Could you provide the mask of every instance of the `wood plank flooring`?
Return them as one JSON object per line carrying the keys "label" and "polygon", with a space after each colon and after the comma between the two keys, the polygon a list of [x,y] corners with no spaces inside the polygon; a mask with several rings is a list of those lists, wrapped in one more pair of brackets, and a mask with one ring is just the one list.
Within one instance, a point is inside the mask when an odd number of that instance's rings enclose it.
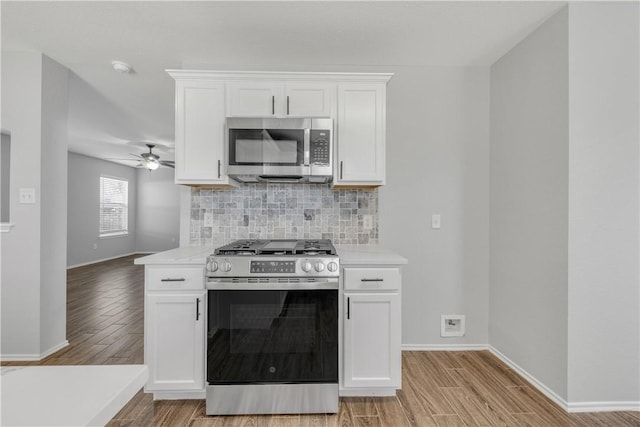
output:
{"label": "wood plank flooring", "polygon": [[[153,401],[151,395],[140,392],[109,422],[108,427],[141,426],[216,426],[279,426],[351,427],[368,426],[508,426],[571,427],[594,426],[640,427],[640,412],[620,412],[567,414],[489,352],[485,351],[439,352],[403,352],[403,387],[394,398],[341,398],[339,413],[329,415],[251,416],[217,417],[205,416],[204,400]],[[67,331],[69,346],[39,362],[5,362],[1,365],[114,364],[143,364],[143,267],[133,265],[134,255],[87,266],[68,270]]]}

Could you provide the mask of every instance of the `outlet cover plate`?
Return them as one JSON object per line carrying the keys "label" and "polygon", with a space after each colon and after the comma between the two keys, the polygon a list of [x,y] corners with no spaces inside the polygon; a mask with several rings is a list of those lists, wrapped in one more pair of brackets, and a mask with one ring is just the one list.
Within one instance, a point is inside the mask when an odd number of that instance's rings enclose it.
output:
{"label": "outlet cover plate", "polygon": [[19,203],[22,204],[35,204],[35,188],[31,187],[29,188],[20,188],[19,191]]}
{"label": "outlet cover plate", "polygon": [[457,337],[464,336],[465,332],[465,315],[445,315],[444,313],[441,317],[441,337]]}
{"label": "outlet cover plate", "polygon": [[204,227],[212,227],[213,225],[213,213],[211,212],[205,212],[204,215]]}

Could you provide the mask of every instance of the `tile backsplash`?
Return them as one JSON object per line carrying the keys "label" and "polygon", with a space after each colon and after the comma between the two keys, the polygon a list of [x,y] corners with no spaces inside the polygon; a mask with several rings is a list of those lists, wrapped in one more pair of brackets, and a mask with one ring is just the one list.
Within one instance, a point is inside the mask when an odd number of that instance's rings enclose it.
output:
{"label": "tile backsplash", "polygon": [[191,188],[191,201],[190,242],[193,245],[211,245],[214,237],[229,240],[252,238],[295,239],[308,239],[327,238],[338,244],[378,244],[378,193],[377,189],[359,190],[331,190],[328,185],[304,184],[278,184],[260,183],[258,184],[245,184],[235,189],[224,190],[205,188]]}

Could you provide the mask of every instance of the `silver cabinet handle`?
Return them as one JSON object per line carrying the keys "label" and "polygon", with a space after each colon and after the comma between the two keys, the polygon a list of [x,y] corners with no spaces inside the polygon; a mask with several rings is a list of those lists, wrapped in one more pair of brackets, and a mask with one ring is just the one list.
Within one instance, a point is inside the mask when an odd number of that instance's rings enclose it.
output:
{"label": "silver cabinet handle", "polygon": [[187,280],[184,278],[164,278],[160,280],[162,281],[160,282],[183,282]]}
{"label": "silver cabinet handle", "polygon": [[200,298],[197,298],[196,301],[196,321],[200,320],[199,319],[200,313]]}
{"label": "silver cabinet handle", "polygon": [[367,278],[363,278],[362,277],[361,282],[382,282],[385,280],[381,278],[373,278],[371,279]]}
{"label": "silver cabinet handle", "polygon": [[340,161],[340,179],[343,179],[343,161]]}
{"label": "silver cabinet handle", "polygon": [[221,160],[218,160],[218,178],[221,178]]}
{"label": "silver cabinet handle", "polygon": [[350,297],[348,297],[347,300],[347,319],[350,319]]}
{"label": "silver cabinet handle", "polygon": [[290,113],[290,107],[289,109],[290,101],[289,96],[287,96],[287,101],[286,99],[287,107],[287,115],[291,114]]}
{"label": "silver cabinet handle", "polygon": [[272,115],[276,114],[275,113],[275,96],[272,95]]}

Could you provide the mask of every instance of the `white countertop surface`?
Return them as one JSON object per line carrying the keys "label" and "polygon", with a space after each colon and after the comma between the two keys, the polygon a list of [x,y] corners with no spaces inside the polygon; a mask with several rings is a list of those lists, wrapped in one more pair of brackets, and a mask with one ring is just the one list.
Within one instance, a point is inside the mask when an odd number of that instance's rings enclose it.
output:
{"label": "white countertop surface", "polygon": [[[343,245],[337,244],[336,247],[342,265],[403,265],[408,263],[407,259],[379,245]],[[182,247],[158,253],[135,259],[135,264],[162,265],[183,264],[204,265],[206,261],[206,257],[214,252],[215,248],[223,245],[227,242],[221,242],[208,247],[200,246],[190,246]]]}
{"label": "white countertop surface", "polygon": [[146,383],[148,375],[147,365],[108,365],[94,366],[90,365],[66,366],[5,366],[0,368],[1,392],[0,425],[5,426],[104,426]]}
{"label": "white countertop surface", "polygon": [[143,257],[137,258],[134,261],[135,264],[193,264],[197,265],[200,264],[204,266],[207,256],[213,253],[214,249],[220,245],[216,245],[214,246],[191,246],[181,247],[174,249],[157,253]]}
{"label": "white countertop surface", "polygon": [[408,263],[407,259],[379,245],[341,245],[335,245],[342,266],[349,265],[403,265]]}

